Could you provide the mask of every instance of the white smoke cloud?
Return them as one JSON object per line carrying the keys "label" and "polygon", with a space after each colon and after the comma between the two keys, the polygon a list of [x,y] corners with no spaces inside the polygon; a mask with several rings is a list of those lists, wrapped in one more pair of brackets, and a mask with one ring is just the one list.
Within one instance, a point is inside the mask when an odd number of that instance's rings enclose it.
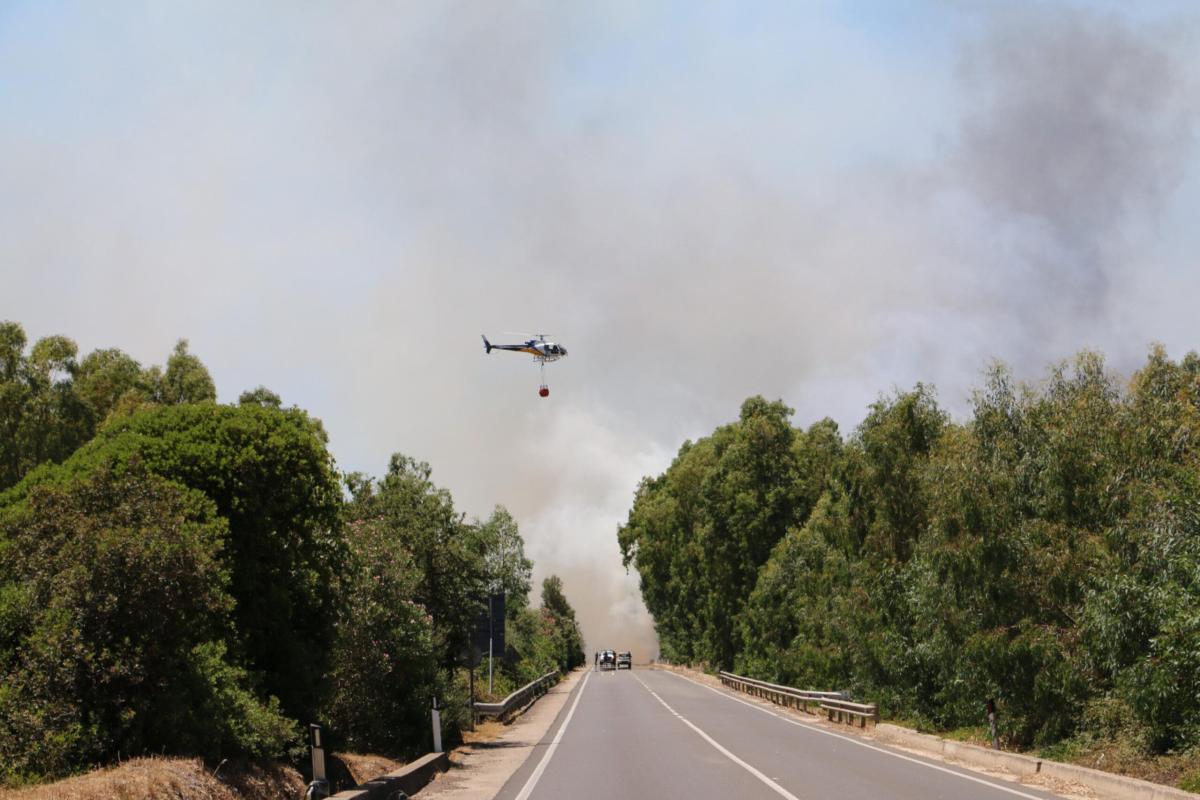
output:
{"label": "white smoke cloud", "polygon": [[[662,471],[681,442],[735,417],[742,399],[757,392],[793,404],[800,425],[830,414],[849,430],[879,392],[925,380],[958,412],[988,359],[1005,358],[1027,377],[1083,346],[1101,347],[1119,367],[1137,363],[1153,339],[1177,353],[1196,346],[1197,244],[1195,11],[1186,5],[1147,19],[1060,3],[917,14],[905,21],[858,18],[839,8],[711,6],[690,15],[639,4],[359,4],[305,6],[18,7],[0,11],[0,317],[22,321],[32,336],[66,332],[85,348],[116,346],[158,363],[181,335],[212,369],[223,400],[261,382],[325,420],[341,467],[379,473],[394,450],[425,460],[467,513],[484,518],[498,502],[514,511],[540,576],[559,572],[590,644],[653,654],[652,632],[614,540],[640,476]],[[572,354],[548,369],[551,398],[537,399],[538,369],[509,352],[484,356],[478,334],[503,342],[506,329],[554,333]]]}

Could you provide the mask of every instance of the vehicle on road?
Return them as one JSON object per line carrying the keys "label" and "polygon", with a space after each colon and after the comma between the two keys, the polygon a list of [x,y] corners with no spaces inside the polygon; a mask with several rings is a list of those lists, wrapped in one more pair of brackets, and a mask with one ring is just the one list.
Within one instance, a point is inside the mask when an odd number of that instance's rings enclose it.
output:
{"label": "vehicle on road", "polygon": [[598,668],[601,670],[612,670],[616,669],[616,655],[614,651],[610,650],[604,650],[599,653]]}
{"label": "vehicle on road", "polygon": [[616,656],[616,669],[632,669],[632,658],[630,652],[622,652]]}

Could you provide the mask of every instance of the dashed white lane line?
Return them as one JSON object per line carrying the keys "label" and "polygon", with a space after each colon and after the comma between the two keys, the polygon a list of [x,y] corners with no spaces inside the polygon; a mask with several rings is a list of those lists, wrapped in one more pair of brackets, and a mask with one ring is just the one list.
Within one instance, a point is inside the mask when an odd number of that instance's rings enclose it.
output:
{"label": "dashed white lane line", "polygon": [[723,755],[747,771],[775,792],[788,800],[800,800],[798,798],[761,772],[729,751],[701,729],[678,713],[655,692],[638,677],[634,676],[637,681],[660,703],[674,716],[694,731]]}
{"label": "dashed white lane line", "polygon": [[659,670],[712,692],[722,697],[742,704],[788,723],[804,729],[843,740],[880,753],[925,767],[943,772],[966,780],[985,785],[997,790],[1030,800],[1045,800],[1045,798],[1030,794],[990,781],[930,763],[866,743],[855,738],[843,735],[792,719],[786,716],[728,694],[670,670]]}
{"label": "dashed white lane line", "polygon": [[591,673],[586,673],[576,697],[566,717],[537,766],[517,796],[515,800],[527,800],[543,774],[569,725],[581,698]]}

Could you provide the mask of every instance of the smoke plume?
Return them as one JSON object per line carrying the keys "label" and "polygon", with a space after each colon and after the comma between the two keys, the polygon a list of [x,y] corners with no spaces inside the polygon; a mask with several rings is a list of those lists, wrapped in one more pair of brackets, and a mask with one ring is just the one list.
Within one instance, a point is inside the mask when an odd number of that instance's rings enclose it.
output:
{"label": "smoke plume", "polygon": [[[984,364],[999,357],[1028,379],[1081,347],[1100,347],[1117,366],[1134,365],[1156,339],[1177,353],[1196,346],[1196,147],[1196,11],[1097,10],[1066,3],[1009,4],[1002,10],[913,9],[904,19],[805,5],[653,7],[641,3],[361,4],[315,5],[10,6],[0,12],[0,317],[22,321],[33,337],[65,332],[86,348],[119,346],[146,362],[157,362],[183,336],[214,372],[223,401],[262,383],[324,420],[341,467],[380,474],[393,450],[427,461],[464,511],[483,518],[500,502],[518,518],[539,577],[560,573],[590,648],[633,649],[638,659],[655,655],[653,631],[614,540],[640,477],[664,470],[680,443],[731,419],[750,394],[787,400],[801,425],[832,415],[848,433],[880,391],[932,381],[945,405],[960,414]],[[553,334],[571,355],[548,369],[551,398],[539,400],[537,367],[511,352],[485,356],[478,335],[509,341],[507,330]]]}

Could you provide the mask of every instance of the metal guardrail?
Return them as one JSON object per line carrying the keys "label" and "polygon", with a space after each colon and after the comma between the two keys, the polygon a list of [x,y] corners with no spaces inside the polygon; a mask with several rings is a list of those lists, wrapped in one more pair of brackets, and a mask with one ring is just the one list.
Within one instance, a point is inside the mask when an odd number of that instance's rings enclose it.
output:
{"label": "metal guardrail", "polygon": [[541,695],[557,682],[560,673],[556,670],[547,673],[510,694],[503,701],[496,703],[474,703],[474,712],[476,717],[491,716],[502,718],[523,705],[531,699]]}
{"label": "metal guardrail", "polygon": [[858,719],[861,727],[865,727],[868,718],[876,724],[880,720],[876,704],[863,704],[842,700],[827,700],[820,703],[821,708],[827,711],[829,721],[833,721],[836,715],[838,722],[853,722],[854,717]]}
{"label": "metal guardrail", "polygon": [[877,706],[873,704],[852,703],[846,693],[806,690],[775,684],[722,671],[718,675],[723,684],[738,691],[766,699],[786,707],[799,708],[808,713],[818,713],[809,711],[809,705],[813,704],[826,711],[830,720],[847,721],[857,718],[864,728],[868,718],[877,723],[879,718]]}

